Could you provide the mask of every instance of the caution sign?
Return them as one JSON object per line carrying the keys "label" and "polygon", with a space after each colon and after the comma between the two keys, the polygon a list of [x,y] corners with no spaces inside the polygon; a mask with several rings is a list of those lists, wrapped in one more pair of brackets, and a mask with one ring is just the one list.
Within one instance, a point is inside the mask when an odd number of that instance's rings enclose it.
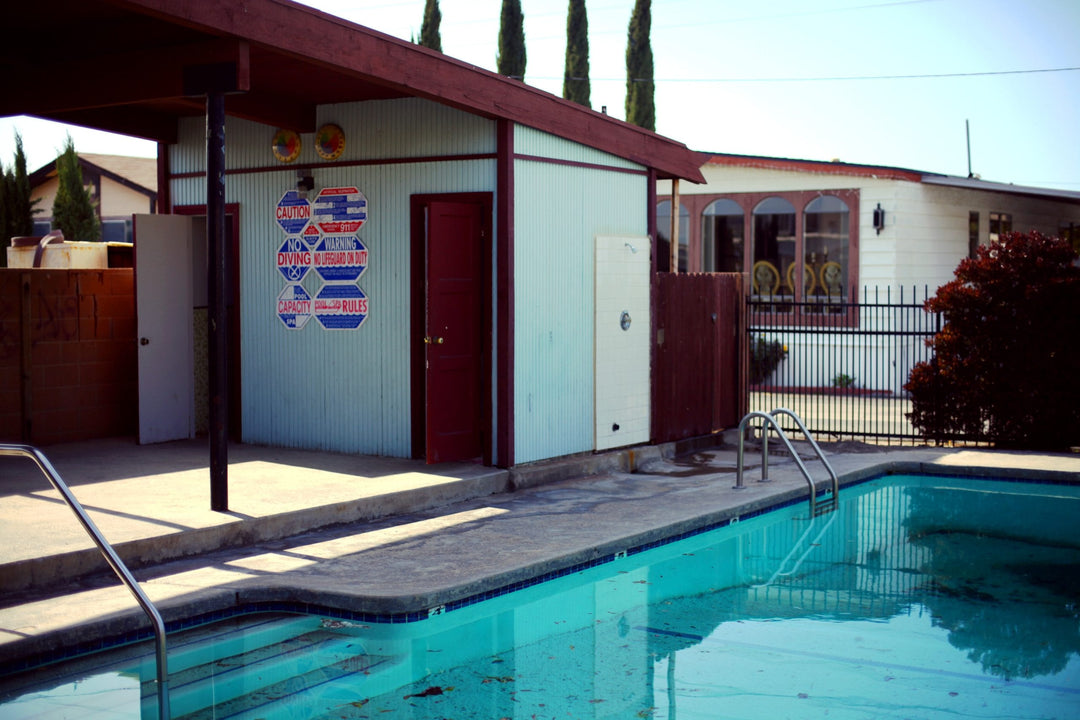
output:
{"label": "caution sign", "polygon": [[288,283],[299,283],[310,269],[312,264],[312,250],[298,237],[288,237],[277,252],[277,267]]}
{"label": "caution sign", "polygon": [[365,321],[368,314],[368,300],[365,294],[357,285],[350,283],[335,283],[324,285],[314,299],[314,315],[325,329],[356,329]]}
{"label": "caution sign", "polygon": [[368,251],[360,239],[354,235],[324,235],[312,254],[312,265],[323,280],[329,282],[355,282],[366,269],[368,262]]}
{"label": "caution sign", "polygon": [[300,196],[296,189],[285,192],[278,202],[276,208],[276,220],[287,235],[299,235],[307,225],[311,216],[311,203],[305,198]]}
{"label": "caution sign", "polygon": [[355,187],[323,188],[315,199],[311,210],[312,220],[324,234],[355,234],[367,219],[367,202],[365,196]]}
{"label": "caution sign", "polygon": [[313,301],[310,295],[302,285],[289,283],[277,297],[277,312],[278,316],[288,329],[301,330],[311,317],[313,310]]}

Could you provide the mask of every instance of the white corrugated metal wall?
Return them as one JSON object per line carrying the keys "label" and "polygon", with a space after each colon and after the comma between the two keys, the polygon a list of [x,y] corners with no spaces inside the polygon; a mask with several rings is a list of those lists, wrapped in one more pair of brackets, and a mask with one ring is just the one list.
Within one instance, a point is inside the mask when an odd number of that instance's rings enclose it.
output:
{"label": "white corrugated metal wall", "polygon": [[[495,192],[495,160],[489,159],[378,164],[320,169],[311,134],[304,134],[300,159],[276,170],[228,175],[225,202],[240,204],[243,439],[248,442],[326,450],[407,457],[411,454],[409,351],[409,199],[414,193]],[[312,167],[316,187],[355,186],[368,198],[368,219],[358,234],[369,250],[369,266],[358,282],[370,300],[370,315],[358,330],[324,330],[313,317],[302,330],[288,330],[276,315],[276,298],[286,284],[275,264],[275,253],[286,237],[274,218],[274,207],[284,192],[295,187],[297,168]],[[343,129],[348,144],[339,161],[415,158],[496,152],[493,121],[417,99],[326,106],[319,109],[318,124],[335,123]],[[270,148],[275,128],[230,118],[226,128],[227,170],[277,166]],[[180,143],[170,151],[172,173],[199,172],[205,168],[204,123],[198,118],[182,125]],[[174,205],[205,204],[205,178],[178,178],[171,183]],[[322,282],[310,271],[302,283],[313,296]]]}
{"label": "white corrugated metal wall", "polygon": [[[569,173],[566,165],[519,159],[515,165],[515,359],[514,380],[515,412],[515,461],[520,463],[594,450],[593,364],[594,342],[594,251],[596,235],[647,235],[647,175],[581,167]],[[641,166],[538,131],[518,126],[515,133],[515,153],[644,171]]]}

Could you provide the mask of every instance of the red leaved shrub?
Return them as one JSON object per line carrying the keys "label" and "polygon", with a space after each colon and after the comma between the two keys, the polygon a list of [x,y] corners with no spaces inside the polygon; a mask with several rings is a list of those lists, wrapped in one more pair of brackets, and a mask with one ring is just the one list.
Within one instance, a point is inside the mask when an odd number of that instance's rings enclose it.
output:
{"label": "red leaved shrub", "polygon": [[1000,447],[1043,449],[1061,449],[1080,444],[1080,267],[1077,253],[1066,240],[1035,233],[1006,233],[999,241],[978,248],[976,257],[961,261],[955,272],[955,279],[940,288],[926,304],[927,311],[943,313],[943,327],[930,342],[935,359],[915,365],[904,388],[911,393],[912,411],[909,416],[914,426],[929,439],[965,438],[987,440]]}

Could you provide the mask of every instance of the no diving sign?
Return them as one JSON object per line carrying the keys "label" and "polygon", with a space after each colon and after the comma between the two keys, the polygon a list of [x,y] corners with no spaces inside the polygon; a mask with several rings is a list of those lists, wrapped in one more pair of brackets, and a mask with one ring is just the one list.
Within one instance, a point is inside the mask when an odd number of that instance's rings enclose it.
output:
{"label": "no diving sign", "polygon": [[289,237],[277,251],[277,267],[288,282],[293,283],[300,282],[312,265],[312,252],[298,237]]}
{"label": "no diving sign", "polygon": [[368,300],[365,294],[357,285],[350,283],[332,283],[322,286],[314,301],[314,314],[325,329],[356,329],[365,321],[368,314]]}

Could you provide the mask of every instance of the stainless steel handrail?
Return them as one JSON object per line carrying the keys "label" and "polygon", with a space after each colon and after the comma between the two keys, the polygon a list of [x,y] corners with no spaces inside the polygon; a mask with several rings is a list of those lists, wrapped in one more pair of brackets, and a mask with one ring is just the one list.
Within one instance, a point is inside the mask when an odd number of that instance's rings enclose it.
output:
{"label": "stainless steel handrail", "polygon": [[839,488],[839,483],[837,475],[818,444],[814,439],[799,416],[793,411],[787,408],[780,407],[773,410],[770,414],[774,417],[778,414],[786,415],[794,421],[805,438],[814,450],[817,456],[827,471],[830,477],[832,494],[834,498],[838,498]]}
{"label": "stainless steel handrail", "polygon": [[168,720],[171,716],[169,700],[166,634],[164,622],[160,613],[135,579],[129,570],[74,496],[69,488],[42,452],[33,446],[12,444],[0,444],[0,456],[26,456],[35,462],[71,509],[104,556],[110,566],[133,595],[142,609],[150,618],[155,634],[159,717],[163,720]]}
{"label": "stainless steel handrail", "polygon": [[838,499],[839,488],[837,476],[818,445],[812,438],[801,420],[790,409],[778,408],[769,413],[754,411],[750,412],[739,422],[738,431],[736,482],[735,489],[745,489],[744,476],[744,446],[746,425],[753,417],[764,420],[761,445],[762,451],[762,476],[759,482],[769,482],[768,473],[768,425],[772,425],[785,445],[809,485],[811,515],[815,514],[817,509],[817,489],[809,472],[775,417],[778,412],[792,417],[811,444],[818,457],[826,468],[831,478],[833,503]]}

